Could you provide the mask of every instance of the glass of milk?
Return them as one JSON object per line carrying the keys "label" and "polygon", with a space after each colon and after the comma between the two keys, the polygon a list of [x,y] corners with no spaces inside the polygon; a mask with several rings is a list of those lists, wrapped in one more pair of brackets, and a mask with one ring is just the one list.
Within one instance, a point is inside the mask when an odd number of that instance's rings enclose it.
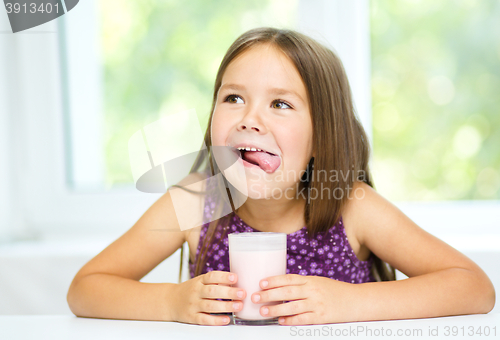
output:
{"label": "glass of milk", "polygon": [[286,274],[286,264],[287,236],[285,233],[263,232],[249,232],[245,233],[233,233],[228,235],[229,245],[230,272],[237,274],[238,279],[235,286],[246,290],[246,296],[243,302],[243,310],[233,313],[233,319],[235,324],[244,325],[261,325],[278,324],[278,317],[265,317],[260,314],[260,308],[264,305],[273,305],[284,302],[260,303],[255,303],[251,301],[251,295],[256,292],[261,291],[259,283],[262,279],[273,276]]}

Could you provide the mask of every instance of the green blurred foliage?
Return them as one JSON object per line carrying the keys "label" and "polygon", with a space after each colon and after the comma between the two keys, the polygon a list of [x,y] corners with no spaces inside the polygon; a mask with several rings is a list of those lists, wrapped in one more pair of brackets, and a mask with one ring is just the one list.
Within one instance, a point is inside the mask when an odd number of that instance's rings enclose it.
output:
{"label": "green blurred foliage", "polygon": [[227,49],[238,36],[249,29],[260,26],[291,27],[295,26],[297,1],[285,0],[208,1],[204,0],[99,0],[99,5],[104,84],[104,115],[107,187],[133,182],[128,153],[128,140],[138,130],[162,117],[195,107],[203,131],[206,129],[213,92],[213,86],[218,67]]}
{"label": "green blurred foliage", "polygon": [[374,173],[375,185],[379,191],[392,200],[445,200],[468,199],[500,199],[500,1],[447,0],[435,1],[401,0],[371,0],[370,9],[371,30]]}

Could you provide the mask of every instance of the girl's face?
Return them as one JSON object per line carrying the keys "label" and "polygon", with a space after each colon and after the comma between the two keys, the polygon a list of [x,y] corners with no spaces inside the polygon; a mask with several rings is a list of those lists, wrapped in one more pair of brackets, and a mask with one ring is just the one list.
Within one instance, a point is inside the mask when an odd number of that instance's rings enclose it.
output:
{"label": "girl's face", "polygon": [[[212,119],[212,145],[237,147],[242,146],[255,146],[276,155],[264,169],[244,162],[249,197],[254,199],[273,198],[277,199],[285,197],[292,199],[297,185],[312,155],[312,124],[306,88],[299,74],[291,60],[275,47],[269,44],[259,44],[244,52],[230,62],[224,73]],[[277,170],[271,170],[277,166]]]}

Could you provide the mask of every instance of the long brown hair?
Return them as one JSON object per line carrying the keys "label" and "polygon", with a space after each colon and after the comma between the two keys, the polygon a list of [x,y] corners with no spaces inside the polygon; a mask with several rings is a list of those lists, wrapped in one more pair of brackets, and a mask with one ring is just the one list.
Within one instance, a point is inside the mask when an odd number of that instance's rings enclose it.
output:
{"label": "long brown hair", "polygon": [[[366,134],[355,113],[349,83],[342,63],[335,53],[308,36],[292,30],[263,27],[249,30],[236,39],[225,54],[218,71],[215,82],[212,106],[204,141],[206,147],[211,148],[211,122],[219,90],[225,70],[233,59],[253,46],[260,44],[271,44],[282,52],[293,62],[305,85],[308,94],[313,130],[314,173],[319,175],[309,182],[300,182],[299,191],[305,186],[310,186],[311,191],[321,192],[327,188],[329,193],[348,193],[356,180],[362,181],[374,188],[369,169],[370,146]],[[339,221],[344,206],[347,202],[348,195],[342,194],[340,199],[311,199],[304,212],[308,233],[312,237],[315,233],[327,231]],[[195,262],[195,276],[201,274],[209,246],[213,240],[217,226],[225,230],[232,213],[210,223],[198,256]],[[372,253],[374,260],[371,272],[377,281],[388,281],[395,280],[395,269]],[[192,168],[190,173],[211,169],[213,174],[215,164],[211,158],[211,153],[200,152]],[[335,182],[327,179],[332,170],[344,175],[337,176]]]}

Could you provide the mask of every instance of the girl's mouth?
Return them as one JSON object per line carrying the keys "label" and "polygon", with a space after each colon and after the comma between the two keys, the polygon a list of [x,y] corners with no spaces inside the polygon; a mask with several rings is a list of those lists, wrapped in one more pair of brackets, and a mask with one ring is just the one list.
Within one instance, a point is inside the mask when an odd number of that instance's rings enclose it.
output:
{"label": "girl's mouth", "polygon": [[251,148],[238,147],[238,151],[240,152],[240,156],[244,162],[257,166],[267,173],[274,173],[279,166],[281,165],[281,161],[280,157],[276,155],[269,152],[263,151],[257,151],[247,150]]}

